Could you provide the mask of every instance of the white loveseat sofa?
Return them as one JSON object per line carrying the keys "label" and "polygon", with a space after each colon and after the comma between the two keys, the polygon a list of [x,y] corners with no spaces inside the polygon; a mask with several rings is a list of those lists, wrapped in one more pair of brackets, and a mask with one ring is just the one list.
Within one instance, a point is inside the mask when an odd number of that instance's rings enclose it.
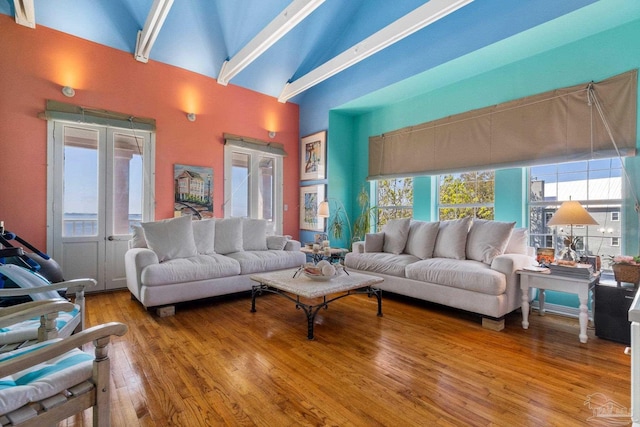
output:
{"label": "white loveseat sofa", "polygon": [[467,219],[436,222],[428,222],[405,219],[389,221],[381,233],[367,235],[365,241],[355,243],[352,252],[345,256],[345,266],[351,269],[383,277],[384,281],[378,286],[383,290],[456,308],[482,315],[482,326],[501,331],[504,327],[504,316],[521,306],[522,301],[517,270],[536,264],[529,247],[526,229],[514,229],[514,223]]}
{"label": "white loveseat sofa", "polygon": [[134,230],[134,236],[125,255],[125,266],[127,286],[133,296],[147,308],[163,306],[158,312],[162,315],[172,315],[175,309],[172,304],[250,290],[253,283],[248,276],[257,272],[271,271],[296,267],[303,265],[307,257],[300,250],[300,243],[285,236],[266,236],[266,221],[242,218],[212,219],[193,221],[186,216],[156,222],[146,223]]}

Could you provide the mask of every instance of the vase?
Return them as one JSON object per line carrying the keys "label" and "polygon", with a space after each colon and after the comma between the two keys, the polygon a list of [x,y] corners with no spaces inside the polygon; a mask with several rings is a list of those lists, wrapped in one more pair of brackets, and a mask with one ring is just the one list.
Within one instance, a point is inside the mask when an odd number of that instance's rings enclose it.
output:
{"label": "vase", "polygon": [[621,284],[621,282],[631,283],[637,287],[640,282],[640,265],[622,264],[614,264],[612,267],[614,274],[615,279],[619,287]]}

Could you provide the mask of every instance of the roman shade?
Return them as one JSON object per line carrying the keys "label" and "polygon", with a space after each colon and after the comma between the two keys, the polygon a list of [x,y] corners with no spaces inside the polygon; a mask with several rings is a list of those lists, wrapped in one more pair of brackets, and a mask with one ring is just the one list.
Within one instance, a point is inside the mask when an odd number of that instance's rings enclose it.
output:
{"label": "roman shade", "polygon": [[255,150],[275,155],[286,157],[287,154],[282,143],[268,142],[250,138],[230,134],[224,133],[225,145],[233,146]]}
{"label": "roman shade", "polygon": [[131,129],[147,131],[155,131],[156,127],[156,119],[136,117],[130,115],[107,110],[95,109],[61,102],[52,100],[46,100],[46,110],[37,116],[46,120],[59,120],[70,121]]}
{"label": "roman shade", "polygon": [[412,126],[369,138],[369,180],[457,172],[482,169],[495,169],[582,160],[591,158],[636,155],[637,89],[637,70],[633,70],[599,82],[585,83],[467,112]]}

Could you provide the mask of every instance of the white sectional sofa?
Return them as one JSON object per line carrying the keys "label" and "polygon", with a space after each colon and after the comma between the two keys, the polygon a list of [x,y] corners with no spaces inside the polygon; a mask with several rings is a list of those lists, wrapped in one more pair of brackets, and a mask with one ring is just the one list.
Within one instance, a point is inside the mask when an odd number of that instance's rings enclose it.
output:
{"label": "white sectional sofa", "polygon": [[504,329],[504,315],[520,307],[522,301],[517,270],[537,264],[528,245],[527,229],[514,229],[514,223],[467,219],[436,222],[428,222],[405,219],[389,221],[381,233],[367,235],[365,241],[355,243],[352,252],[345,256],[345,266],[351,269],[383,277],[384,281],[378,286],[383,290],[464,310],[483,315],[482,326],[496,330]]}
{"label": "white sectional sofa", "polygon": [[266,221],[242,218],[212,219],[193,221],[187,216],[144,224],[134,230],[134,236],[125,255],[126,282],[131,294],[146,307],[163,307],[159,312],[162,316],[173,314],[175,309],[172,304],[250,290],[253,283],[248,276],[255,273],[298,267],[305,263],[306,257],[300,250],[300,243],[285,236],[266,236]]}

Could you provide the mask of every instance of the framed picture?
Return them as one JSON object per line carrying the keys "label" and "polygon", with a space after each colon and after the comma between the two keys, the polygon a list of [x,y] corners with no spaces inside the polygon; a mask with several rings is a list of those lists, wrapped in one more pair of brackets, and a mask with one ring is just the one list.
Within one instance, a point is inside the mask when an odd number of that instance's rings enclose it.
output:
{"label": "framed picture", "polygon": [[552,264],[555,260],[555,248],[536,248],[536,259],[538,263],[542,265],[542,264],[547,265]]}
{"label": "framed picture", "polygon": [[213,168],[175,164],[174,167],[174,216],[189,215],[194,215],[204,219],[213,217]]}
{"label": "framed picture", "polygon": [[306,136],[301,139],[301,145],[300,149],[301,155],[301,165],[300,169],[301,173],[301,180],[317,180],[326,179],[326,131],[322,131],[311,135]]}
{"label": "framed picture", "polygon": [[325,223],[325,218],[318,217],[318,211],[319,205],[324,199],[325,189],[325,185],[312,185],[310,186],[302,186],[300,189],[300,228],[304,230],[319,231],[324,232]]}

